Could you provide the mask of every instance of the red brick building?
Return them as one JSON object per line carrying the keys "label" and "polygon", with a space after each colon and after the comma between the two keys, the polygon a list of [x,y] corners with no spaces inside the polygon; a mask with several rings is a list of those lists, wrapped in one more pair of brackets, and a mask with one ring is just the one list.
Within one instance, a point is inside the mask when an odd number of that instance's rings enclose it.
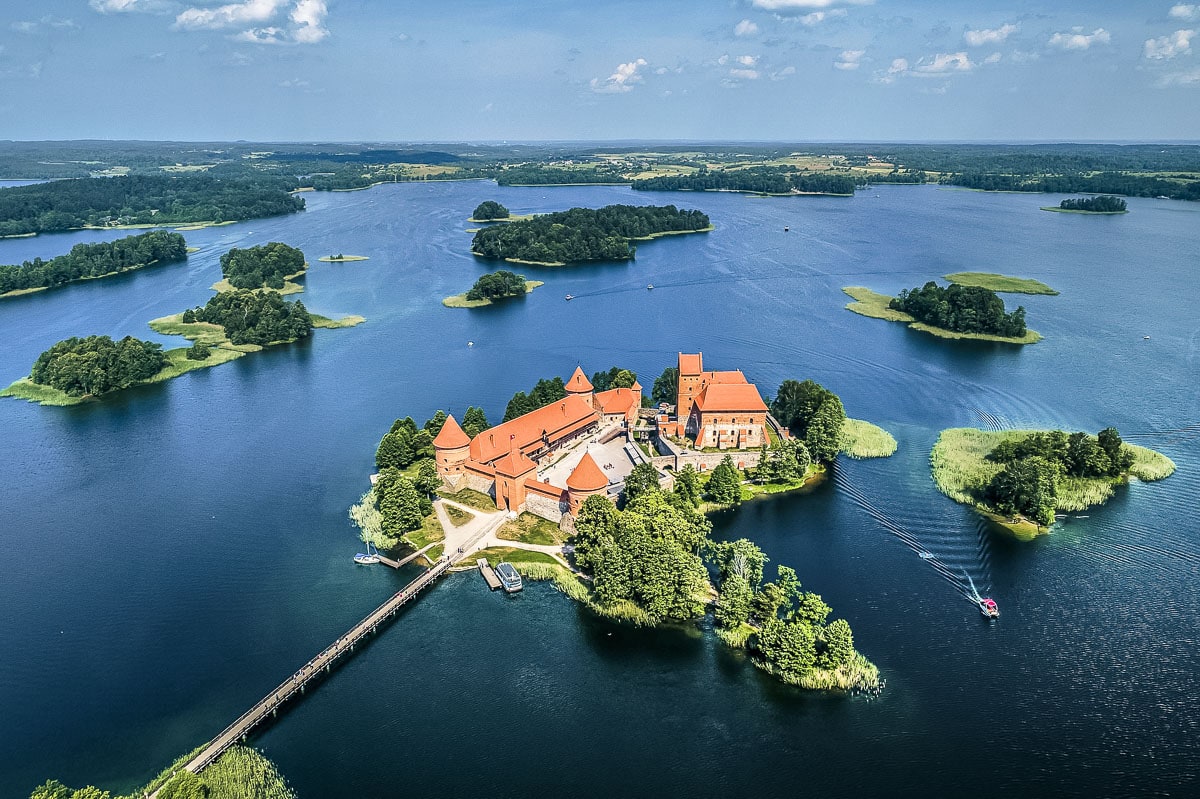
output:
{"label": "red brick building", "polygon": [[702,354],[679,354],[679,373],[677,389],[676,422],[668,432],[681,433],[693,440],[696,448],[757,449],[769,440],[766,429],[768,408],[754,385],[749,383],[741,371],[703,371]]}

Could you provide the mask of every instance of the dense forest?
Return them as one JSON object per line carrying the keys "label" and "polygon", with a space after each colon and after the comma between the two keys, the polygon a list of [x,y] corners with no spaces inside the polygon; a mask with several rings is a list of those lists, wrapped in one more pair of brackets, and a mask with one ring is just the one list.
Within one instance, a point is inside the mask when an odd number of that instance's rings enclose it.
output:
{"label": "dense forest", "polygon": [[40,355],[32,367],[30,377],[33,382],[55,388],[73,397],[96,396],[125,388],[154,376],[168,363],[160,344],[127,337],[115,342],[109,336],[89,336],[84,338],[73,337],[59,342]]}
{"label": "dense forest", "polygon": [[500,270],[495,272],[485,274],[479,277],[465,296],[467,301],[492,300],[510,297],[523,296],[527,293],[525,276],[506,270]]}
{"label": "dense forest", "polygon": [[207,175],[192,175],[185,177],[137,175],[121,177],[63,180],[18,187],[0,188],[0,236],[68,230],[77,227],[123,224],[157,224],[241,220],[298,212],[304,208],[304,201],[288,193],[295,187],[295,180],[263,176],[234,179],[223,179]]}
{"label": "dense forest", "polygon": [[1006,313],[1004,303],[995,292],[985,288],[952,284],[947,288],[940,287],[933,280],[918,288],[902,291],[890,302],[889,307],[911,315],[918,321],[945,330],[963,333],[977,333],[1017,338],[1026,334],[1025,311],[1022,305],[1010,313]]}
{"label": "dense forest", "polygon": [[1065,477],[1086,478],[1119,478],[1127,474],[1134,462],[1134,454],[1124,445],[1117,429],[1109,427],[1094,437],[1082,432],[1067,434],[1060,430],[1033,434],[1021,440],[1005,442],[992,450],[986,459],[1004,465],[983,490],[984,500],[998,512],[1007,515],[1020,514],[1047,526],[1053,522],[1059,484]]}
{"label": "dense forest", "polygon": [[216,324],[224,328],[231,342],[238,345],[251,344],[263,346],[292,341],[309,336],[313,328],[312,321],[301,301],[287,302],[275,291],[260,292],[240,289],[234,291],[222,292],[211,298],[204,307],[186,310],[181,320],[186,323],[205,322]]}
{"label": "dense forest", "polygon": [[711,170],[703,169],[691,174],[665,176],[634,181],[632,186],[635,190],[656,191],[710,191],[715,190],[738,191],[772,194],[807,193],[842,194],[852,194],[863,179],[844,173],[806,172],[780,167],[753,167],[733,170]]}
{"label": "dense forest", "polygon": [[506,219],[510,217],[510,211],[503,205],[497,202],[489,200],[479,204],[472,213],[471,218],[477,221],[488,221]]}
{"label": "dense forest", "polygon": [[1152,176],[1107,172],[1098,174],[1038,175],[1018,175],[982,173],[955,174],[944,177],[941,182],[980,190],[1061,193],[1098,193],[1142,197],[1163,197],[1186,200],[1200,200],[1200,181],[1183,182]]}
{"label": "dense forest", "polygon": [[[806,450],[805,456],[819,463],[830,463],[835,459],[841,447],[841,433],[846,417],[842,402],[837,395],[812,380],[802,381],[784,380],[770,405],[772,414],[780,424],[788,428],[796,439],[804,443]],[[791,453],[791,457],[796,458],[801,453]]]}
{"label": "dense forest", "polygon": [[1068,199],[1061,200],[1059,207],[1064,210],[1074,210],[1101,213],[1121,213],[1127,211],[1127,205],[1124,199],[1109,195],[1088,198]]}
{"label": "dense forest", "polygon": [[502,166],[491,173],[498,185],[548,185],[630,183],[629,179],[613,168],[600,167],[596,168],[569,168],[533,165]]}
{"label": "dense forest", "polygon": [[56,287],[75,280],[98,277],[152,264],[180,261],[187,258],[186,242],[181,234],[162,231],[152,231],[109,242],[75,245],[70,252],[47,261],[37,258],[19,265],[0,265],[0,295],[11,291],[45,287]]}
{"label": "dense forest", "polygon": [[506,411],[502,421],[504,422],[533,411],[566,397],[565,385],[561,377],[556,377],[549,379],[540,379],[534,387],[528,394],[519,391],[512,397],[506,407]]}
{"label": "dense forest", "polygon": [[611,205],[598,209],[575,208],[480,230],[474,236],[472,250],[476,255],[544,263],[568,263],[598,260],[628,260],[635,256],[635,248],[629,240],[667,232],[691,232],[705,230],[710,226],[709,218],[699,211],[681,210],[672,205],[662,206]]}
{"label": "dense forest", "polygon": [[220,265],[224,276],[233,287],[241,289],[253,289],[265,287],[275,289],[283,288],[286,277],[295,275],[305,270],[305,259],[302,251],[279,242],[271,242],[267,244],[243,249],[233,248],[220,257]]}

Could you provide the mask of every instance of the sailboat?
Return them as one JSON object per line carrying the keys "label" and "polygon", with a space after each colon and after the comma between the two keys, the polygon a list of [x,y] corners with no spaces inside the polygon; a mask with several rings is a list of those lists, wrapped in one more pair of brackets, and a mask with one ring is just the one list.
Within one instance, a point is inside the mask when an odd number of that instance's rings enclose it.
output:
{"label": "sailboat", "polygon": [[367,542],[367,553],[356,553],[354,557],[354,563],[361,565],[366,565],[375,564],[380,562],[380,557],[377,551],[370,542]]}
{"label": "sailboat", "polygon": [[989,598],[981,597],[974,585],[973,581],[965,571],[963,576],[966,576],[970,585],[974,600],[983,615],[988,618],[998,618],[999,614],[998,605],[993,599]]}

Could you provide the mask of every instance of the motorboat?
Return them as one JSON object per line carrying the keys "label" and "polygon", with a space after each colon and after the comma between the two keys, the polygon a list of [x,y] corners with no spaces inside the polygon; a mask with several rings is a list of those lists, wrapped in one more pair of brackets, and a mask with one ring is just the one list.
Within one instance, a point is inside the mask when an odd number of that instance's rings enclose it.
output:
{"label": "motorboat", "polygon": [[514,593],[522,590],[523,586],[521,577],[511,563],[505,562],[500,562],[495,568],[496,575],[499,579],[504,590],[508,593]]}
{"label": "motorboat", "polygon": [[573,299],[574,299],[573,295],[568,293],[565,297],[566,302],[567,301],[571,301]]}

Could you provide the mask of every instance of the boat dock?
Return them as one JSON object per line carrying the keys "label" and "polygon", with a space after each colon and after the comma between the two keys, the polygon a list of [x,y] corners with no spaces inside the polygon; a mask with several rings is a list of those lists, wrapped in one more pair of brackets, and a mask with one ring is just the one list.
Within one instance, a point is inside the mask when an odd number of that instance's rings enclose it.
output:
{"label": "boat dock", "polygon": [[431,549],[441,542],[434,542],[398,561],[379,554],[379,562],[384,564],[394,569],[398,569],[411,562]]}
{"label": "boat dock", "polygon": [[499,589],[503,586],[500,580],[486,558],[479,558],[477,562],[478,567],[486,582],[490,590],[494,591]]}

